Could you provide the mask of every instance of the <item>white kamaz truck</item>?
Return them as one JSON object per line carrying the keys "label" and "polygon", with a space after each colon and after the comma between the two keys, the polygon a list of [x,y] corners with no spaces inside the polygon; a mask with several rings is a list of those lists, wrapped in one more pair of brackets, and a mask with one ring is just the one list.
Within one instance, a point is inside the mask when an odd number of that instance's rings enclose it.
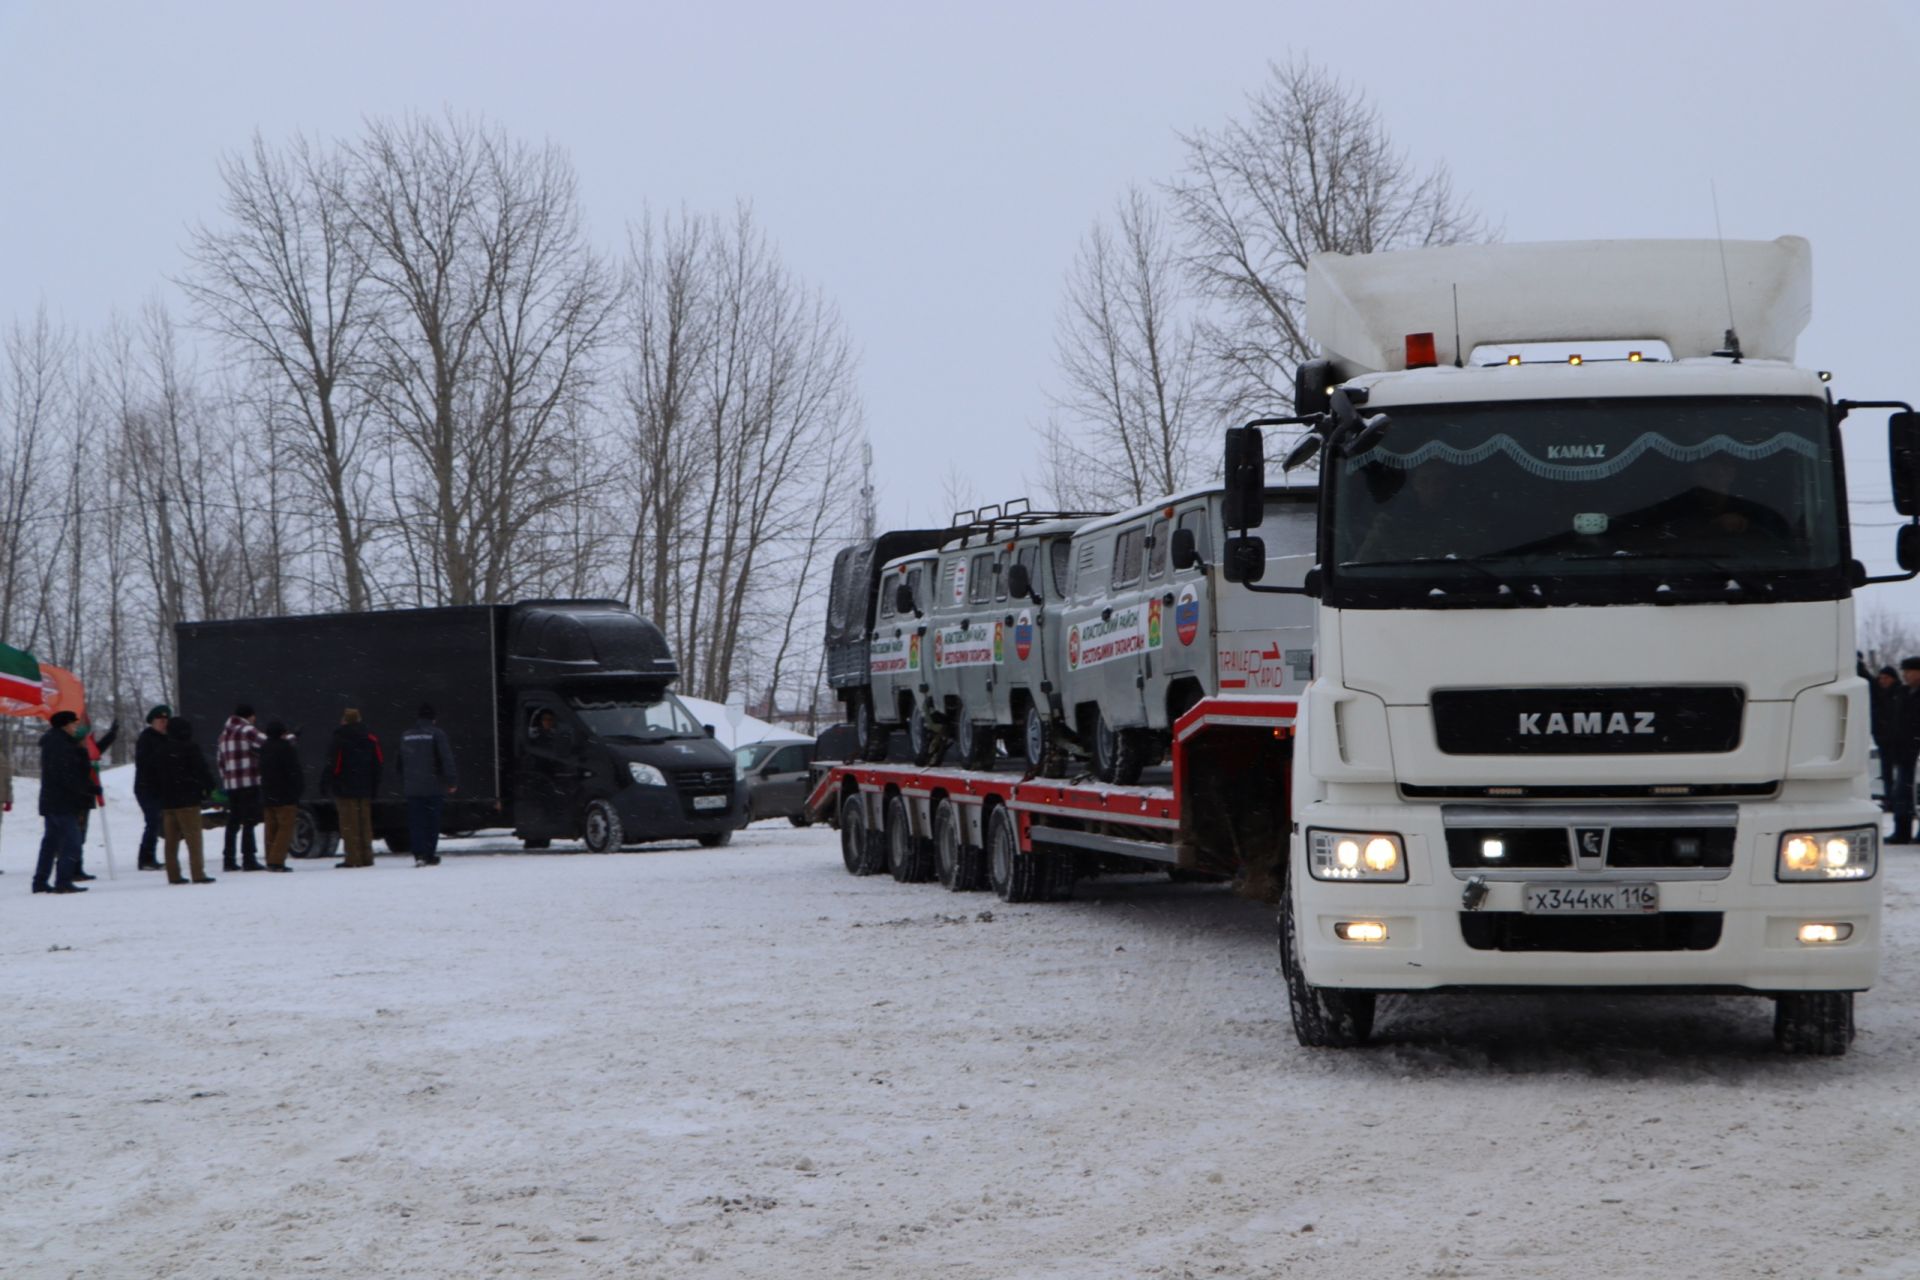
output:
{"label": "white kamaz truck", "polygon": [[[1832,401],[1823,375],[1791,364],[1795,340],[1810,314],[1810,248],[1792,236],[1771,242],[1604,242],[1466,247],[1314,260],[1308,279],[1308,326],[1326,357],[1301,369],[1294,426],[1307,429],[1285,462],[1295,469],[1317,453],[1321,478],[1319,565],[1304,587],[1318,602],[1318,667],[1297,719],[1281,946],[1296,1028],[1305,1043],[1352,1044],[1368,1036],[1377,993],[1469,988],[1593,987],[1764,993],[1777,999],[1776,1036],[1790,1050],[1842,1053],[1852,1033],[1853,995],[1876,981],[1880,945],[1879,814],[1866,789],[1868,694],[1855,673],[1854,590],[1871,581],[1851,547],[1841,440],[1850,411],[1887,408],[1895,504],[1912,515],[1920,422],[1905,403]],[[1228,433],[1229,528],[1251,526],[1264,478],[1260,425]],[[1262,564],[1257,540],[1231,537],[1222,558],[1230,578]],[[1915,526],[1900,530],[1901,579],[1920,563]]]}

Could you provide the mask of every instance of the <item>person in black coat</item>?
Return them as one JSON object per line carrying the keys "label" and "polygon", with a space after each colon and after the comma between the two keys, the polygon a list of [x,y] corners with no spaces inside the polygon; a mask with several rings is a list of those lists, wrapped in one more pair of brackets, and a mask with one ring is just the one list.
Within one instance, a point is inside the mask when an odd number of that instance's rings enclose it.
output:
{"label": "person in black coat", "polygon": [[1894,750],[1894,765],[1889,796],[1895,823],[1888,844],[1907,844],[1913,842],[1912,824],[1915,800],[1915,761],[1920,758],[1920,657],[1911,656],[1902,660],[1900,667],[1902,684],[1896,690],[1891,731]]}
{"label": "person in black coat", "polygon": [[170,719],[160,773],[159,799],[162,806],[165,844],[165,866],[170,884],[185,884],[189,881],[181,875],[178,857],[179,846],[184,842],[188,850],[192,884],[214,884],[214,878],[205,875],[202,837],[203,831],[201,807],[218,787],[201,747],[194,741],[191,721],[177,716]]}
{"label": "person in black coat", "polygon": [[138,868],[142,870],[161,870],[156,854],[163,832],[163,808],[159,797],[162,762],[166,752],[166,738],[171,712],[169,705],[159,703],[148,712],[145,726],[136,739],[134,753],[134,794],[143,814],[144,826],[138,849]]}
{"label": "person in black coat", "polygon": [[1893,792],[1892,774],[1896,751],[1895,726],[1899,711],[1899,700],[1903,689],[1898,672],[1892,666],[1883,666],[1872,676],[1869,689],[1871,739],[1879,750],[1882,787],[1882,807],[1890,809]]}
{"label": "person in black coat", "polygon": [[339,868],[368,867],[373,866],[371,807],[379,791],[384,760],[379,741],[366,727],[357,708],[345,709],[341,724],[333,733],[321,778],[322,793],[334,800],[343,845],[346,853],[345,860],[335,865]]}
{"label": "person in black coat", "polygon": [[268,872],[288,872],[286,858],[293,839],[298,807],[304,792],[304,774],[295,746],[282,722],[274,719],[265,726],[266,741],[261,751],[261,800],[264,811],[267,863]]}
{"label": "person in black coat", "polygon": [[97,793],[87,752],[74,735],[78,718],[72,711],[59,711],[50,718],[48,731],[40,738],[41,770],[39,812],[44,821],[44,834],[31,887],[33,893],[67,894],[87,891],[73,881],[80,872],[80,815],[92,807]]}

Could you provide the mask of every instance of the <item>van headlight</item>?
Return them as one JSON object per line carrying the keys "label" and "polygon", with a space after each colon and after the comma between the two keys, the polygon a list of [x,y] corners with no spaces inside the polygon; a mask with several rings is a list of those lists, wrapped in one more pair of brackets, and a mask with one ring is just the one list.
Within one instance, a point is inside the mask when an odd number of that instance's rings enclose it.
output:
{"label": "van headlight", "polygon": [[662,787],[668,785],[666,778],[658,768],[648,764],[637,762],[629,762],[628,769],[633,782],[640,785]]}
{"label": "van headlight", "polygon": [[1870,878],[1877,870],[1878,830],[1872,826],[1838,830],[1791,832],[1781,835],[1776,867],[1776,879],[1785,882],[1855,880]]}
{"label": "van headlight", "polygon": [[1315,880],[1334,881],[1404,882],[1407,878],[1402,838],[1395,834],[1311,830],[1309,834],[1309,872]]}

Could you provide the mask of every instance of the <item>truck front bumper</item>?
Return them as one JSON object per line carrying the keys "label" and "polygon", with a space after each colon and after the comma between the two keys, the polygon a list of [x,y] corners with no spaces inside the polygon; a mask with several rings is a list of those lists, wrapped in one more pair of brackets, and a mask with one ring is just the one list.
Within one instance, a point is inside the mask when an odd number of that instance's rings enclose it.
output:
{"label": "truck front bumper", "polygon": [[[1660,915],[1677,918],[1621,930],[1630,940],[1609,936],[1605,926],[1559,923],[1596,918],[1530,915],[1523,910],[1527,883],[1604,883],[1603,878],[1546,872],[1484,882],[1485,898],[1468,907],[1469,872],[1449,866],[1440,805],[1305,806],[1292,842],[1289,878],[1301,961],[1308,981],[1318,987],[1411,992],[1447,988],[1655,988],[1667,990],[1864,990],[1880,974],[1881,876],[1852,881],[1781,883],[1775,879],[1775,861],[1781,832],[1878,825],[1879,811],[1864,805],[1791,805],[1774,802],[1740,805],[1732,865],[1720,879],[1663,878],[1661,868],[1609,872],[1610,878],[1658,885]],[[1325,882],[1309,878],[1305,836],[1311,828],[1398,833],[1405,842],[1408,878],[1404,883]],[[1843,925],[1843,941],[1808,944],[1799,939],[1803,924]],[[1341,937],[1355,921],[1384,925],[1385,938],[1358,942]]]}
{"label": "truck front bumper", "polygon": [[623,824],[625,840],[636,843],[657,840],[693,837],[731,831],[747,825],[742,788],[736,783],[726,808],[703,812],[691,808],[691,799],[674,787],[633,785],[622,788],[611,798]]}

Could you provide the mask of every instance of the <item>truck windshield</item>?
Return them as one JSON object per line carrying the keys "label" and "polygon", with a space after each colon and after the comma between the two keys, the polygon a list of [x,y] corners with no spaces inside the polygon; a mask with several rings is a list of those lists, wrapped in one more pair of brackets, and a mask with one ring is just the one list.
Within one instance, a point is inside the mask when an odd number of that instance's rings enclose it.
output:
{"label": "truck windshield", "polygon": [[1820,400],[1748,397],[1561,401],[1391,407],[1392,428],[1380,446],[1357,458],[1336,460],[1328,488],[1330,554],[1327,602],[1346,607],[1440,607],[1486,603],[1623,602],[1834,598],[1847,590],[1827,407]]}
{"label": "truck windshield", "polygon": [[655,700],[627,699],[570,699],[571,705],[587,728],[597,737],[648,740],[672,737],[704,736],[704,730],[675,696],[667,694]]}

